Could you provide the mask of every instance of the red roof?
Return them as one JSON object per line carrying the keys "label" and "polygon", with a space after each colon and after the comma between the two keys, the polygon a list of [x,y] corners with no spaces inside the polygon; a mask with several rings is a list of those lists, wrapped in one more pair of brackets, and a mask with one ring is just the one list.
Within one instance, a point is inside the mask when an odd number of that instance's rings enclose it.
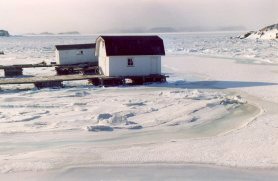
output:
{"label": "red roof", "polygon": [[111,56],[140,55],[165,55],[165,52],[163,40],[160,37],[156,36],[100,36],[105,42],[106,52],[107,56]]}

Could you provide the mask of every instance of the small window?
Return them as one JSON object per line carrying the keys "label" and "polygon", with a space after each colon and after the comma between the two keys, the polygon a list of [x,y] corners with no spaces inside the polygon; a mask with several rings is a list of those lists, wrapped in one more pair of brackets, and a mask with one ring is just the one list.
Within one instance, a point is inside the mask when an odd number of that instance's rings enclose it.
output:
{"label": "small window", "polygon": [[128,59],[127,63],[129,67],[133,67],[134,65],[133,58],[128,58]]}
{"label": "small window", "polygon": [[78,50],[77,55],[83,55],[84,54],[83,50],[79,51]]}

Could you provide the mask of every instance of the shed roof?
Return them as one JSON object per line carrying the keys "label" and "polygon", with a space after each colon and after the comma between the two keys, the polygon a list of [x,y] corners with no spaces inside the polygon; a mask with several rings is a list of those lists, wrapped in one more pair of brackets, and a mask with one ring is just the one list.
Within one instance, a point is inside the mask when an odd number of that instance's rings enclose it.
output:
{"label": "shed roof", "polygon": [[73,44],[71,45],[57,45],[55,46],[57,50],[66,50],[81,49],[90,49],[95,48],[95,44]]}
{"label": "shed roof", "polygon": [[107,56],[121,56],[130,55],[128,56],[135,55],[165,55],[165,51],[163,41],[159,36],[100,36],[105,42],[106,52]]}

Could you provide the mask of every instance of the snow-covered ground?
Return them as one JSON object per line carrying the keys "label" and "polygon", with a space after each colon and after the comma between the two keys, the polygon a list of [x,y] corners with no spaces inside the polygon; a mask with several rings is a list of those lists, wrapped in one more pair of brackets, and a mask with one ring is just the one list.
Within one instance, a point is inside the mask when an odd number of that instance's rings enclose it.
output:
{"label": "snow-covered ground", "polygon": [[238,96],[229,96],[217,91],[205,91],[194,89],[186,89],[170,87],[167,85],[140,87],[110,88],[92,88],[88,87],[74,88],[67,88],[60,90],[50,90],[46,89],[42,90],[19,91],[11,93],[1,92],[0,105],[1,110],[0,114],[1,122],[0,133],[10,133],[8,134],[50,131],[64,131],[69,130],[92,131],[109,131],[128,130],[165,129],[173,127],[192,127],[213,120],[221,118],[231,111],[245,106],[245,100]]}
{"label": "snow-covered ground", "polygon": [[[176,164],[184,165],[189,163],[210,164],[240,167],[278,168],[278,123],[278,89],[277,42],[230,39],[231,34],[197,34],[167,35],[163,34],[168,54],[163,60],[163,71],[169,75],[168,83],[131,87],[101,88],[89,86],[83,81],[67,83],[65,89],[49,89],[37,90],[30,85],[13,87],[9,86],[1,87],[0,96],[0,172],[6,176],[21,174],[37,171],[37,175],[46,174],[51,170],[57,172],[79,167],[114,166],[121,166],[155,164],[163,164],[167,165]],[[29,63],[40,62],[44,60],[49,61],[53,58],[53,45],[64,43],[89,43],[94,41],[94,36],[78,36],[74,37],[13,37],[9,40],[4,38],[0,45],[0,50],[4,49],[5,55],[0,57],[0,64]],[[26,69],[25,74],[33,75],[54,74],[54,69]],[[249,48],[258,56],[254,58],[241,58],[248,54]],[[195,47],[196,51],[186,51]],[[248,47],[248,52],[242,47]]]}
{"label": "snow-covered ground", "polygon": [[258,39],[242,39],[234,38],[244,33],[242,32],[237,32],[235,33],[190,33],[182,34],[162,35],[165,43],[168,55],[187,55],[200,56],[220,58],[231,59],[236,60],[241,63],[264,64],[278,64],[278,59],[277,61],[278,53],[278,41],[274,40],[270,41]]}

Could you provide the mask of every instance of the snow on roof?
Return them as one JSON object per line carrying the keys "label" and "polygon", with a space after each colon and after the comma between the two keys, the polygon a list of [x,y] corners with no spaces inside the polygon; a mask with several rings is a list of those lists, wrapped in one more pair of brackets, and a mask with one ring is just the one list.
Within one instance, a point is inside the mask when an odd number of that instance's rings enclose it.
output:
{"label": "snow on roof", "polygon": [[114,56],[133,55],[165,55],[165,51],[163,41],[160,37],[156,36],[100,36],[105,42],[106,52],[107,56]]}
{"label": "snow on roof", "polygon": [[90,49],[95,48],[95,44],[73,44],[71,45],[57,45],[55,46],[57,50],[66,50],[81,49]]}

